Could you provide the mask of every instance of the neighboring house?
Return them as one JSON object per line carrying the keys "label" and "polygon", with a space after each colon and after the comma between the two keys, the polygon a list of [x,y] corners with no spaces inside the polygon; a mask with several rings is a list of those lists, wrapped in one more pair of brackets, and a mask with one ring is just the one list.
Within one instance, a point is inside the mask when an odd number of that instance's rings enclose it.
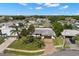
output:
{"label": "neighboring house", "polygon": [[9,27],[5,25],[0,28],[2,32],[2,34],[5,34],[6,36],[16,36],[16,33],[15,35],[13,34],[11,35],[11,30],[14,28]]}
{"label": "neighboring house", "polygon": [[74,36],[79,35],[79,30],[73,30],[67,29],[69,30],[64,30],[61,34],[64,36]]}
{"label": "neighboring house", "polygon": [[65,30],[61,33],[64,38],[69,39],[71,43],[75,43],[75,39],[73,38],[77,35],[79,35],[79,30],[71,30],[67,29],[69,30]]}
{"label": "neighboring house", "polygon": [[0,19],[1,20],[5,18],[5,16],[1,16]]}
{"label": "neighboring house", "polygon": [[71,17],[66,17],[65,20],[67,23],[68,24],[74,24],[76,21],[77,20]]}
{"label": "neighboring house", "polygon": [[36,36],[41,36],[43,38],[54,38],[55,36],[55,32],[50,28],[35,28],[35,32],[31,35]]}
{"label": "neighboring house", "polygon": [[63,25],[65,24],[69,24],[74,25],[77,20],[72,18],[73,17],[66,17],[65,20],[63,20],[57,21]]}
{"label": "neighboring house", "polygon": [[36,21],[38,25],[39,23],[39,28],[40,26],[43,27],[47,27],[47,28],[51,27],[50,21],[46,18],[38,18]]}
{"label": "neighboring house", "polygon": [[74,29],[79,29],[79,21],[77,21],[72,25],[76,28]]}
{"label": "neighboring house", "polygon": [[[15,29],[11,27],[8,27],[14,24],[13,23],[15,22],[8,22],[4,23],[1,23],[0,25],[2,25],[0,28],[0,29],[2,32],[2,34],[5,34],[7,36],[17,36],[17,34],[11,34],[11,30]],[[16,24],[17,24],[17,23],[16,22]]]}

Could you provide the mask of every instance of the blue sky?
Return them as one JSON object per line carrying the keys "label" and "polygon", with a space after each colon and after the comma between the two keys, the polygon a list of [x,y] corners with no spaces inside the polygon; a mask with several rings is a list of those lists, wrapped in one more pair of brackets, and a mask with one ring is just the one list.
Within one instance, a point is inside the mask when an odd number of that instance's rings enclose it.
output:
{"label": "blue sky", "polygon": [[0,3],[0,15],[79,15],[79,3]]}

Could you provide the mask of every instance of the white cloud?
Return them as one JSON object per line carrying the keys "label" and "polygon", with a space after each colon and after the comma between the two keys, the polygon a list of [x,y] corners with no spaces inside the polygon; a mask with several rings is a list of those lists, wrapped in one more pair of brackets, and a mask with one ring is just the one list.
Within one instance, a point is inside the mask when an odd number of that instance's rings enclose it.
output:
{"label": "white cloud", "polygon": [[17,15],[22,15],[18,13],[15,15],[19,16]]}
{"label": "white cloud", "polygon": [[37,3],[35,4],[41,5],[44,3]]}
{"label": "white cloud", "polygon": [[21,5],[26,6],[28,4],[24,3],[18,3]]}
{"label": "white cloud", "polygon": [[75,15],[79,15],[79,13],[75,13]]}
{"label": "white cloud", "polygon": [[35,9],[39,10],[40,9],[44,9],[41,7],[36,7]]}
{"label": "white cloud", "polygon": [[60,5],[59,3],[45,3],[44,6],[49,7],[56,7]]}
{"label": "white cloud", "polygon": [[70,6],[66,5],[60,8],[61,9],[66,9]]}

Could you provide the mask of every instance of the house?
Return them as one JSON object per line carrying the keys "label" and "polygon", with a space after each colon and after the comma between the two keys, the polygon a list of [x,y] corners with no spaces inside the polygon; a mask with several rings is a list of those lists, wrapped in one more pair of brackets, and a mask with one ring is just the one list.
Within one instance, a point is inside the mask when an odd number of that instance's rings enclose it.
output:
{"label": "house", "polygon": [[41,36],[43,38],[54,38],[55,34],[55,32],[50,28],[35,28],[35,32],[31,35],[36,36]]}
{"label": "house", "polygon": [[40,28],[41,27],[47,27],[47,28],[51,27],[50,21],[46,18],[38,18],[36,21]]}
{"label": "house", "polygon": [[12,30],[14,29],[4,24],[5,25],[0,28],[0,29],[2,32],[2,34],[5,34],[7,36],[18,36],[14,34],[11,35],[11,30]]}
{"label": "house", "polygon": [[75,37],[77,35],[79,35],[79,30],[73,30],[67,29],[69,30],[65,30],[61,33],[64,38],[69,39],[70,42],[74,44],[75,42],[74,36]]}
{"label": "house", "polygon": [[76,22],[72,25],[76,28],[74,29],[79,29],[79,21],[77,19]]}
{"label": "house", "polygon": [[65,19],[67,23],[68,24],[72,24],[76,22],[76,19],[75,19],[71,17],[66,17]]}
{"label": "house", "polygon": [[[1,25],[0,29],[2,32],[2,34],[8,37],[9,36],[17,36],[17,34],[11,34],[11,30],[15,29],[9,26],[12,26],[14,22],[9,21],[11,22],[1,23],[0,25]],[[16,24],[17,26],[17,23]]]}

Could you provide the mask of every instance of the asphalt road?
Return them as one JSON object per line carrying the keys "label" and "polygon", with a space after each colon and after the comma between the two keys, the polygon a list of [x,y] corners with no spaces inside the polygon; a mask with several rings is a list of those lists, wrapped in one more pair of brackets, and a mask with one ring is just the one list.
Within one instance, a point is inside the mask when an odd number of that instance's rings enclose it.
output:
{"label": "asphalt road", "polygon": [[79,56],[79,51],[77,50],[62,50],[64,51],[60,51],[56,53],[49,55],[47,56]]}
{"label": "asphalt road", "polygon": [[17,55],[11,54],[5,53],[7,54],[0,54],[0,56],[15,56]]}

